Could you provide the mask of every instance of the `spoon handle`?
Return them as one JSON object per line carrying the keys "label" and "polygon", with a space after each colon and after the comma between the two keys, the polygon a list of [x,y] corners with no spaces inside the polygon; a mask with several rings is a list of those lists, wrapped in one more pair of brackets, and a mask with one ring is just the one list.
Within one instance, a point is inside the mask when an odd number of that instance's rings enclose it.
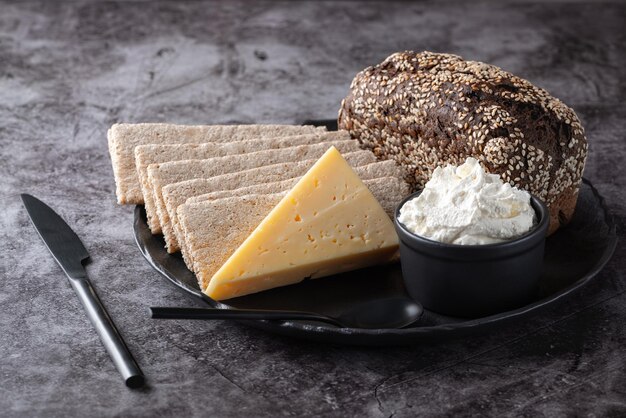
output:
{"label": "spoon handle", "polygon": [[341,327],[342,325],[332,318],[317,314],[305,312],[289,311],[254,310],[244,309],[225,309],[203,308],[165,307],[151,307],[150,310],[152,319],[200,319],[204,320],[219,319],[252,320],[310,320],[328,323]]}

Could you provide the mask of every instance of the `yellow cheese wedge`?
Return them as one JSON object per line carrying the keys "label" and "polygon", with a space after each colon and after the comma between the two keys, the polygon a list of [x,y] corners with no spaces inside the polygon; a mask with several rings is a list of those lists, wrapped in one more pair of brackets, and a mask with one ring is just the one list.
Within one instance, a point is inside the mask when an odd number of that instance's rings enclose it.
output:
{"label": "yellow cheese wedge", "polygon": [[214,275],[205,290],[206,295],[216,300],[222,300],[299,282],[306,278],[317,278],[395,260],[398,249],[398,239],[391,220],[379,203],[336,149],[332,146],[286,195]]}

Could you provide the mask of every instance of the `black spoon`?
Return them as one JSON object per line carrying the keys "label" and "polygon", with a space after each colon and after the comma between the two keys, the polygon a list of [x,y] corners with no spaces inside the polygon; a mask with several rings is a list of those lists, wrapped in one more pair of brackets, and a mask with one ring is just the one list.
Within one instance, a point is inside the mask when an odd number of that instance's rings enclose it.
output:
{"label": "black spoon", "polygon": [[388,329],[393,328],[403,328],[417,321],[423,313],[423,309],[421,305],[408,298],[395,297],[371,301],[357,305],[336,317],[331,317],[309,312],[239,309],[193,308],[171,307],[150,307],[151,317],[158,319],[225,319],[248,320],[308,320],[324,322],[344,328]]}

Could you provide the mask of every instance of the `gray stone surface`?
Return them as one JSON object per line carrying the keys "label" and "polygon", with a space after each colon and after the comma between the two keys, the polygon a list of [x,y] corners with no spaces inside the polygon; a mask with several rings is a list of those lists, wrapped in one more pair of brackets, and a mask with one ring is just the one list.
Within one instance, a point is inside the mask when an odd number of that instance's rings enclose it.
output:
{"label": "gray stone surface", "polygon": [[[463,416],[624,416],[626,412],[626,263],[623,237],[611,262],[592,284],[542,315],[491,335],[408,347],[377,349],[323,345],[279,337],[227,322],[150,321],[146,306],[195,303],[160,278],[142,259],[132,239],[132,208],[116,206],[105,132],[113,122],[165,121],[182,123],[263,122],[293,122],[312,117],[334,117],[354,73],[399,49],[446,51],[497,64],[542,86],[575,108],[587,129],[591,152],[585,174],[605,196],[622,235],[626,218],[626,146],[626,39],[623,29],[626,18],[625,3],[549,2],[447,2],[443,3],[325,2],[26,2],[0,2],[0,196],[2,200],[0,271],[0,416],[403,416],[426,415]],[[135,391],[125,388],[65,279],[31,227],[17,195],[28,191],[54,206],[78,232],[94,258],[87,271],[148,378],[148,388]]]}

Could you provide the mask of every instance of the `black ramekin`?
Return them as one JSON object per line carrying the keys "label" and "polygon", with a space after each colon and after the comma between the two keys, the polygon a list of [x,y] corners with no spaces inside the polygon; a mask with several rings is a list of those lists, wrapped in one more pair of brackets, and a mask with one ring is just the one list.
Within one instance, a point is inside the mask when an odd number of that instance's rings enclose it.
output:
{"label": "black ramekin", "polygon": [[410,296],[429,310],[446,315],[467,318],[482,317],[520,307],[530,302],[536,295],[542,270],[545,241],[549,220],[549,212],[544,203],[535,196],[531,196],[531,204],[537,216],[537,222],[530,231],[518,238],[501,243],[481,245],[462,245],[441,243],[412,233],[398,219],[402,206],[409,200],[418,196],[422,192],[416,192],[403,200],[396,210],[394,224],[399,237],[402,271],[406,288]]}

